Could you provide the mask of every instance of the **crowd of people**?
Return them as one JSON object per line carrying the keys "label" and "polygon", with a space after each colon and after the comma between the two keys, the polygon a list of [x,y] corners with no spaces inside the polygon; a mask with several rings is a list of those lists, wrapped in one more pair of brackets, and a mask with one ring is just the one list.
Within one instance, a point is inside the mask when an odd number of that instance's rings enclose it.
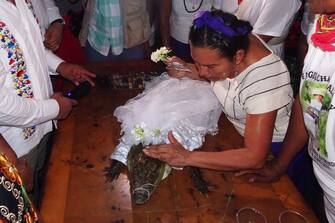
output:
{"label": "crowd of people", "polygon": [[[334,63],[335,39],[335,0],[284,0],[229,0],[88,0],[68,2],[82,4],[84,13],[79,36],[76,40],[84,47],[86,61],[126,60],[147,58],[154,47],[165,46],[171,48],[175,56],[169,58],[166,64],[179,63],[188,69],[181,71],[169,66],[168,73],[173,78],[187,77],[208,82],[221,105],[224,114],[244,139],[244,147],[227,149],[218,152],[188,151],[169,133],[169,144],[153,145],[144,150],[147,155],[161,160],[173,166],[193,166],[218,170],[241,171],[237,174],[251,173],[250,182],[261,181],[269,182],[277,180],[286,172],[302,192],[306,183],[312,184],[315,176],[323,192],[325,216],[319,215],[322,222],[335,222],[335,142],[334,126],[335,122],[334,101],[335,67]],[[0,221],[11,222],[38,222],[37,211],[42,198],[44,181],[52,148],[52,137],[57,128],[57,120],[66,119],[77,102],[53,91],[51,76],[58,75],[76,84],[87,81],[94,85],[94,74],[79,65],[67,62],[56,54],[66,40],[63,34],[67,24],[59,12],[54,0],[0,0],[0,142],[0,205],[5,211],[0,211]],[[302,25],[302,37],[297,45],[305,47],[300,55],[302,66],[300,89],[295,97],[291,87],[289,71],[285,63],[284,42],[300,8],[305,8]],[[21,198],[13,197],[11,193],[14,189],[20,191]],[[8,189],[4,181],[12,182],[15,187]],[[268,162],[268,156],[271,152],[275,158]],[[19,209],[24,204],[24,212]],[[308,159],[306,150],[312,159]]]}

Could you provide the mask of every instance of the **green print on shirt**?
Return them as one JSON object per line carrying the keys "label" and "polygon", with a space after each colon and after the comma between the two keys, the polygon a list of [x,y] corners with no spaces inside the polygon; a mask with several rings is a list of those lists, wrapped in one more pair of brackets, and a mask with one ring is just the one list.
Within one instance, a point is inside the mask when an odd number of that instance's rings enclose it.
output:
{"label": "green print on shirt", "polygon": [[332,98],[327,91],[327,83],[317,83],[313,81],[308,81],[308,80],[304,82],[301,91],[301,97],[300,95],[301,104],[304,114],[305,125],[309,132],[313,142],[318,144],[318,149],[320,154],[327,158],[328,154],[326,147],[326,129],[329,111],[331,103]]}

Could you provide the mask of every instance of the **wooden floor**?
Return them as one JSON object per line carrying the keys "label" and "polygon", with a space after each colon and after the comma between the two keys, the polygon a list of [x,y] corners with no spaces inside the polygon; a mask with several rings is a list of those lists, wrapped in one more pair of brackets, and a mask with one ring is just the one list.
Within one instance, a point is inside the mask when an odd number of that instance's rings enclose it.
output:
{"label": "wooden floor", "polygon": [[[45,223],[164,223],[182,222],[187,223],[236,222],[235,217],[237,211],[243,207],[252,207],[262,211],[269,223],[278,222],[278,217],[281,212],[287,209],[292,209],[298,211],[307,217],[310,222],[318,222],[310,209],[306,207],[300,195],[286,176],[276,183],[272,184],[249,184],[244,177],[235,177],[233,173],[203,170],[205,179],[211,184],[209,197],[205,197],[194,189],[190,179],[183,170],[175,170],[159,186],[147,204],[141,205],[132,204],[129,189],[129,183],[126,170],[114,183],[106,183],[103,171],[104,167],[109,166],[109,157],[117,143],[120,136],[120,129],[119,124],[113,116],[113,112],[116,107],[123,104],[126,100],[136,95],[139,91],[112,90],[98,85],[87,97],[83,98],[68,119],[59,123],[59,130],[55,140],[46,186],[45,197],[42,204],[41,213]],[[242,139],[223,116],[220,121],[220,131],[218,135],[206,137],[205,149],[233,148],[241,145]]]}

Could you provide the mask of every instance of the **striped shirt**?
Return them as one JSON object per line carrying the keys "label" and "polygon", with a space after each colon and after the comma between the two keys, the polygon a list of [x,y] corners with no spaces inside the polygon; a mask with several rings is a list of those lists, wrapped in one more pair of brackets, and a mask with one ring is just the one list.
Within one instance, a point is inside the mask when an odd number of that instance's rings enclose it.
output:
{"label": "striped shirt", "polygon": [[243,136],[246,124],[246,120],[247,114],[260,114],[276,110],[278,109],[272,141],[277,142],[283,141],[287,128],[289,120],[291,107],[293,100],[293,95],[290,83],[290,76],[286,66],[282,60],[279,57],[272,53],[251,65],[236,77],[233,79],[228,79],[220,81],[212,82],[212,87],[214,92],[222,104],[223,110],[227,117],[232,123],[239,133]]}
{"label": "striped shirt", "polygon": [[97,51],[106,57],[108,54],[111,49],[114,55],[118,55],[122,53],[123,49],[124,42],[123,25],[121,14],[120,4],[119,0],[97,0],[95,6],[92,17],[90,21],[89,29],[88,40],[91,46]]}

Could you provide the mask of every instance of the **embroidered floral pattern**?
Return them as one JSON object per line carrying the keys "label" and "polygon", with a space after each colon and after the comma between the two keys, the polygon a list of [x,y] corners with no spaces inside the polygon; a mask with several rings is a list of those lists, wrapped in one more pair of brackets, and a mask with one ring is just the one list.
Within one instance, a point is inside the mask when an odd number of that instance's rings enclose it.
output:
{"label": "embroidered floral pattern", "polygon": [[0,203],[0,215],[5,219],[10,222],[34,223],[38,221],[37,215],[30,201],[22,184],[22,180],[18,173],[17,169],[9,162],[6,156],[0,153],[0,190],[4,193],[8,194],[8,195],[13,197],[17,202],[17,213],[12,213],[6,203]]}
{"label": "embroidered floral pattern", "polygon": [[23,129],[22,134],[23,134],[23,138],[26,139],[28,139],[36,130],[36,126],[31,126],[33,127],[30,127]]}
{"label": "embroidered floral pattern", "polygon": [[[33,98],[34,96],[30,80],[28,75],[25,61],[22,50],[20,49],[19,45],[14,37],[7,28],[5,23],[0,22],[0,49],[4,49],[6,51],[8,60],[8,64],[10,68],[11,77],[13,81],[15,90],[16,90],[18,96],[28,98]],[[23,136],[25,140],[34,133],[36,129],[35,125],[34,127],[27,128],[23,130]]]}

